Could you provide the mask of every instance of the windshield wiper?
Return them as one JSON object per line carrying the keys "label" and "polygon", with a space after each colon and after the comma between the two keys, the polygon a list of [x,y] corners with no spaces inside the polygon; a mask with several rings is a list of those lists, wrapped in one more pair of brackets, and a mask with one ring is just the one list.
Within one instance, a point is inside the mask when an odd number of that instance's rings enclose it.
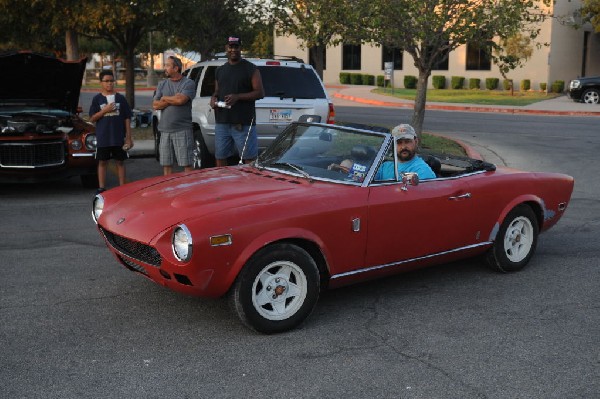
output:
{"label": "windshield wiper", "polygon": [[267,166],[284,166],[297,172],[307,179],[312,181],[312,179],[310,175],[306,172],[299,166],[291,163],[285,162],[277,162],[275,163],[270,164]]}

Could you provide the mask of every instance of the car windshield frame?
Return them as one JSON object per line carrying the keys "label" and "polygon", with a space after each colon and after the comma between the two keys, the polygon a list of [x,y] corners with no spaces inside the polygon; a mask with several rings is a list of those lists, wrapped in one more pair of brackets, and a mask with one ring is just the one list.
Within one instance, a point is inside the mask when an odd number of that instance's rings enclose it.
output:
{"label": "car windshield frame", "polygon": [[[257,159],[253,165],[257,168],[305,178],[309,180],[316,180],[356,186],[368,186],[381,162],[382,157],[391,139],[389,134],[369,131],[329,124],[293,122],[278,137]],[[342,165],[343,160],[352,160],[349,165]]]}

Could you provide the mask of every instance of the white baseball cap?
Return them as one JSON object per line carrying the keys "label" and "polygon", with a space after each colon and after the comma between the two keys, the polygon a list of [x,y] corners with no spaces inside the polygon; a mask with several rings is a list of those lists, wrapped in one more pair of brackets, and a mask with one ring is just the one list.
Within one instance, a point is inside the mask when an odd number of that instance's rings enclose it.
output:
{"label": "white baseball cap", "polygon": [[416,132],[412,126],[408,124],[401,124],[394,127],[391,132],[392,136],[393,136],[397,139],[411,139],[413,140],[417,138]]}

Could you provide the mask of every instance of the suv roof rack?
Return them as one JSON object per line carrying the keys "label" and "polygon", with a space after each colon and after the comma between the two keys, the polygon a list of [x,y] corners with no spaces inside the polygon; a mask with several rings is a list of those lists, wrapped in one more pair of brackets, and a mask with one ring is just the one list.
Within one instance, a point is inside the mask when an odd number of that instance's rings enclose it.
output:
{"label": "suv roof rack", "polygon": [[[246,59],[269,59],[281,61],[291,61],[295,62],[304,63],[304,60],[295,56],[273,55],[275,54],[266,55],[246,54],[242,54],[242,57]],[[227,59],[226,54],[222,53],[218,53],[205,60],[212,60]]]}

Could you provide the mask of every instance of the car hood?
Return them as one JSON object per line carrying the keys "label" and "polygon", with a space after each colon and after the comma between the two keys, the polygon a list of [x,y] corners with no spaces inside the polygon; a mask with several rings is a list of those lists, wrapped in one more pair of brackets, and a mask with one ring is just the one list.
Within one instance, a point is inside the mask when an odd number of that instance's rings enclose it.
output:
{"label": "car hood", "polygon": [[35,106],[53,107],[75,113],[78,105],[80,91],[86,62],[85,58],[78,61],[66,61],[45,55],[29,52],[12,52],[0,54],[0,70],[10,71],[0,87],[0,105]]}
{"label": "car hood", "polygon": [[244,211],[244,207],[250,207],[254,209],[262,204],[267,204],[271,207],[280,201],[288,204],[292,197],[310,195],[304,191],[312,184],[307,179],[259,170],[255,168],[246,166],[208,169],[131,183],[102,193],[105,199],[104,210],[100,220],[101,225],[117,234],[148,242],[163,230],[187,220],[205,217],[218,217],[224,213],[231,212],[238,214]]}

